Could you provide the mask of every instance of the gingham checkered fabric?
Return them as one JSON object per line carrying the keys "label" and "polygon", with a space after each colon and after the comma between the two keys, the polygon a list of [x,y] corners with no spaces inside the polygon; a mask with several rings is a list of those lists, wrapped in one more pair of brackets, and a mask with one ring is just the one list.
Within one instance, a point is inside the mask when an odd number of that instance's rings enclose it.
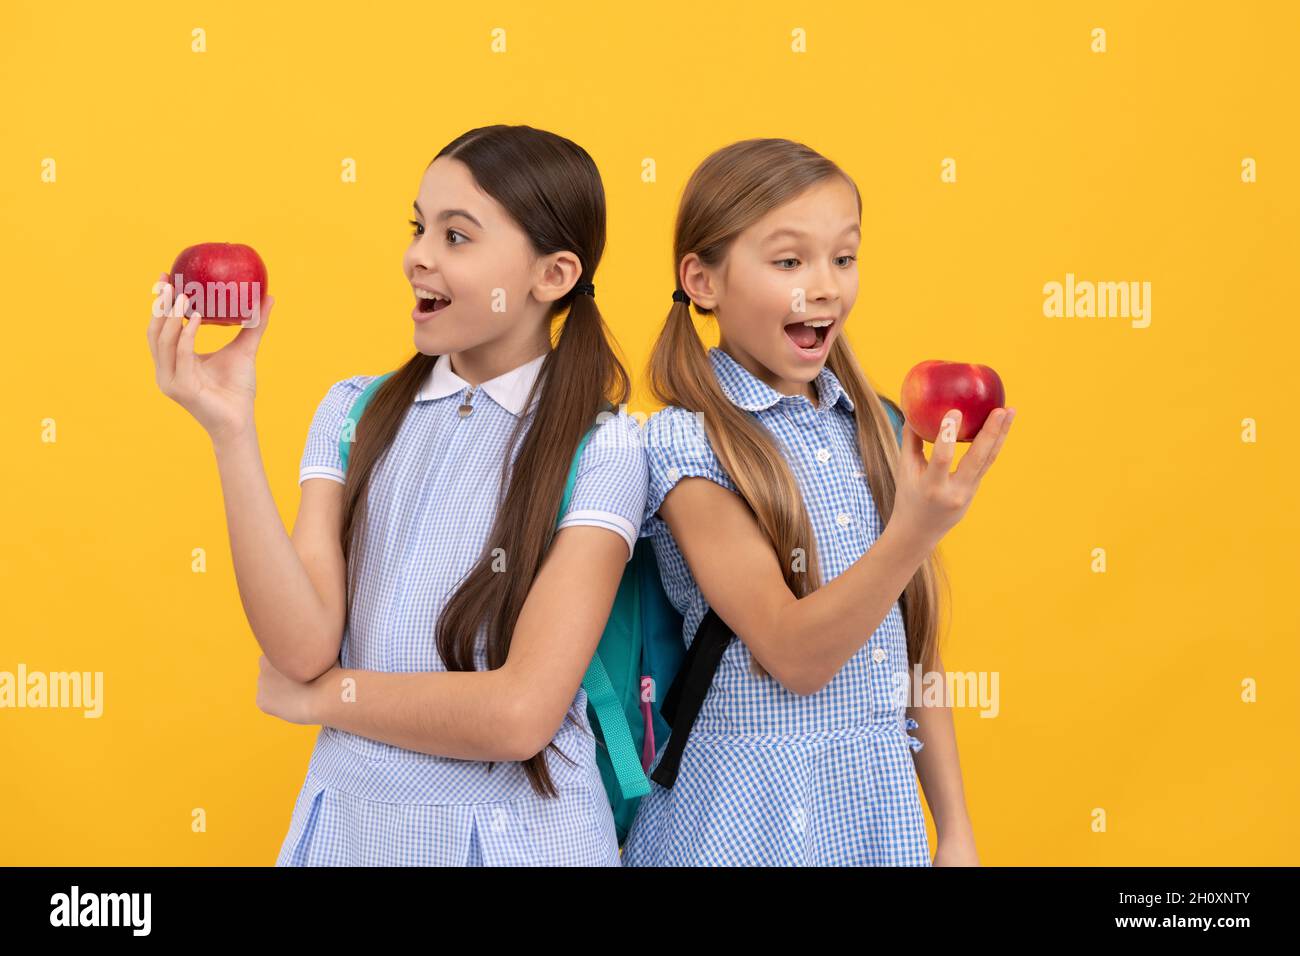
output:
{"label": "gingham checkered fabric", "polygon": [[[656,783],[642,802],[624,848],[623,865],[932,865],[912,755],[923,743],[906,732],[918,727],[905,713],[908,664],[901,609],[896,602],[874,634],[863,634],[864,644],[824,689],[804,697],[786,690],[773,678],[754,677],[743,635],[728,646],[683,752],[675,786],[667,790]],[[829,368],[823,368],[815,381],[819,401],[815,406],[803,396],[785,396],[763,383],[720,348],[712,348],[708,358],[723,391],[735,405],[752,413],[775,437],[795,475],[811,519],[824,580],[836,578],[868,550],[882,531],[857,449],[853,403]],[[665,522],[656,513],[668,491],[685,476],[703,477],[736,491],[708,443],[698,415],[671,406],[652,416],[643,430],[651,481],[642,534],[652,537],[666,591],[684,618],[683,640],[688,644],[708,607]]]}
{"label": "gingham checkered fabric", "polygon": [[[575,765],[548,751],[547,760],[559,797],[536,796],[518,762],[488,763],[435,757],[331,728],[321,728],[276,865],[619,865],[613,819],[598,771],[584,693],[580,688],[565,720],[553,741]],[[467,388],[433,399],[422,391],[372,475],[353,606],[342,643],[342,667],[397,672],[445,670],[434,643],[435,620],[486,542],[501,485],[501,468],[516,413],[495,402],[485,382],[472,396],[473,412],[462,418],[456,409],[466,400]],[[607,416],[583,452],[571,502],[561,526],[591,525],[615,531],[633,546],[643,512],[648,474],[636,420],[623,414]],[[300,482],[315,477],[343,481],[338,443],[346,414],[372,376],[357,376],[332,385],[311,422],[300,469]],[[480,644],[477,663],[482,670],[486,658]]]}

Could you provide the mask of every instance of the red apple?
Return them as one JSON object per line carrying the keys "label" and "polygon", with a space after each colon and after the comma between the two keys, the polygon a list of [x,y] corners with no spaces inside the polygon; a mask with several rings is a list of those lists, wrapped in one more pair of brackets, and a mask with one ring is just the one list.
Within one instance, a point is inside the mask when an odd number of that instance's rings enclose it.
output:
{"label": "red apple", "polygon": [[907,424],[924,440],[933,443],[937,439],[943,417],[950,410],[959,409],[962,416],[956,442],[969,442],[973,440],[993,410],[1004,406],[1005,396],[1002,381],[996,372],[988,366],[929,359],[916,365],[904,377],[900,400]]}
{"label": "red apple", "polygon": [[178,255],[171,269],[170,279],[176,296],[184,293],[193,305],[189,312],[197,311],[203,316],[203,324],[226,325],[247,324],[254,327],[260,319],[260,305],[267,292],[267,270],[261,258],[253,248],[244,244],[215,242],[189,246]]}

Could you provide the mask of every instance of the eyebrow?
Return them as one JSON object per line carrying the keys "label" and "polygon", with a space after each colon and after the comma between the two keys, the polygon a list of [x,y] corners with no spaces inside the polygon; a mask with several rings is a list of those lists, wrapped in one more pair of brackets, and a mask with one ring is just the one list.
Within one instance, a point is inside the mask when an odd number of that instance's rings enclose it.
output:
{"label": "eyebrow", "polygon": [[[439,221],[445,221],[456,216],[460,216],[467,219],[480,228],[483,228],[481,223],[472,215],[468,211],[461,209],[448,209],[440,212],[436,218]],[[412,203],[416,213],[422,217],[424,216],[417,201]]]}
{"label": "eyebrow", "polygon": [[[808,234],[803,231],[789,227],[785,227],[776,230],[766,236],[761,241],[765,243],[777,238],[786,237],[797,239],[805,238]],[[854,232],[861,233],[860,224],[854,223],[844,229],[842,234],[848,234]]]}

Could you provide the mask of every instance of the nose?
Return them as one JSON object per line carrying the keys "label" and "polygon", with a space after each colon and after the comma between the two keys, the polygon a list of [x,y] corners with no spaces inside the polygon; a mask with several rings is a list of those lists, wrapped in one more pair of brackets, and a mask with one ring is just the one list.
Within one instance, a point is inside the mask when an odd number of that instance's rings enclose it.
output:
{"label": "nose", "polygon": [[809,287],[805,291],[806,298],[811,301],[824,302],[832,302],[839,299],[839,291],[830,267],[824,263],[811,271]]}
{"label": "nose", "polygon": [[430,233],[426,231],[424,235],[417,238],[408,246],[405,256],[408,274],[417,275],[434,271],[436,267],[436,259],[434,253],[435,244],[432,239]]}

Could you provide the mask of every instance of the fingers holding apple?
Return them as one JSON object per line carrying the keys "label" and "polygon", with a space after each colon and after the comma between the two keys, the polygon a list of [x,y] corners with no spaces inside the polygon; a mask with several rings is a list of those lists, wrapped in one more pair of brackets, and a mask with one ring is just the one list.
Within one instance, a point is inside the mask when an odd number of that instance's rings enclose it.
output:
{"label": "fingers holding apple", "polygon": [[[187,248],[178,256],[171,277],[164,273],[155,287],[156,299],[147,335],[154,361],[157,382],[162,392],[190,412],[213,438],[236,434],[251,427],[256,389],[255,356],[275,299],[265,291],[266,268],[252,248],[236,244],[209,243]],[[216,352],[201,354],[195,350],[199,325],[242,325],[236,337]]]}
{"label": "fingers holding apple", "polygon": [[997,408],[990,414],[958,468],[956,477],[976,487],[995,460],[1008,434],[1016,413],[1015,409]]}
{"label": "fingers holding apple", "polygon": [[171,274],[179,292],[187,293],[204,311],[206,323],[212,325],[243,325],[248,328],[256,324],[268,291],[266,266],[258,253],[250,246],[238,243],[210,242],[187,247],[178,254],[171,268]]}
{"label": "fingers holding apple", "polygon": [[175,360],[176,346],[183,323],[183,316],[188,306],[188,299],[182,294],[172,304],[171,308],[162,323],[156,344],[156,373],[159,386],[167,393],[175,379]]}
{"label": "fingers holding apple", "polygon": [[231,346],[245,350],[249,354],[255,354],[264,335],[271,311],[275,303],[275,296],[266,295],[263,299],[254,315],[240,331],[232,341]]}
{"label": "fingers holding apple", "polygon": [[948,413],[955,410],[961,412],[961,421],[954,436],[945,440],[949,442],[970,442],[982,428],[990,413],[1005,403],[1005,391],[999,374],[988,366],[928,359],[915,365],[905,376],[900,395],[900,404],[909,425],[927,442],[937,443],[942,420]]}
{"label": "fingers holding apple", "polygon": [[195,310],[178,337],[175,359],[175,377],[186,383],[193,382],[197,378],[195,344],[198,329],[203,321],[203,317],[199,311]]}
{"label": "fingers holding apple", "polygon": [[[903,456],[897,474],[895,502],[890,524],[897,520],[909,535],[921,540],[927,550],[935,546],[966,512],[984,474],[990,468],[1005,440],[1015,411],[1002,408],[1005,395],[999,375],[987,366],[937,361],[919,362],[905,378],[899,402],[905,417]],[[954,473],[952,467],[957,442],[974,442]],[[928,462],[923,451],[923,440],[934,443]]]}
{"label": "fingers holding apple", "polygon": [[151,312],[151,316],[146,335],[151,354],[156,366],[158,358],[157,349],[157,342],[163,324],[170,312],[171,298],[170,285],[167,281],[165,272],[154,287],[155,298]]}
{"label": "fingers holding apple", "polygon": [[956,437],[959,433],[962,414],[961,409],[954,409],[941,419],[934,442],[930,459],[925,472],[925,480],[931,483],[943,482],[951,471],[951,464],[955,454]]}

